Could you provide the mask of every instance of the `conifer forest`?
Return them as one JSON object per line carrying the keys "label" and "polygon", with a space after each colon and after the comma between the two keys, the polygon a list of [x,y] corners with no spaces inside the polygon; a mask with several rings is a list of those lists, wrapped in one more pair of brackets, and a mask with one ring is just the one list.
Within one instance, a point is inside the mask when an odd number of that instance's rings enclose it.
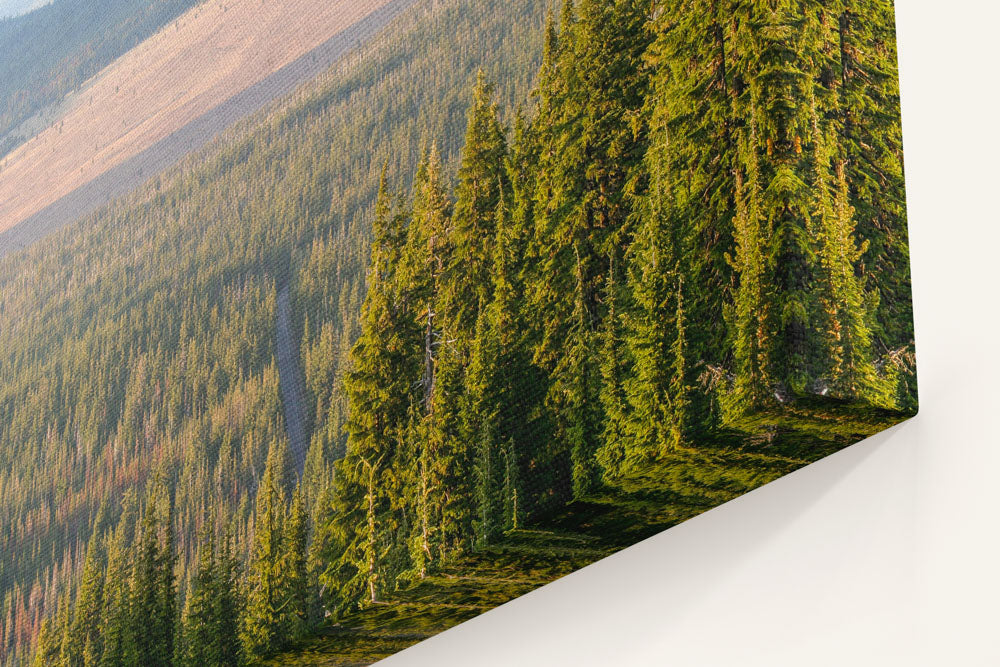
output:
{"label": "conifer forest", "polygon": [[[388,28],[291,96],[236,126],[130,194],[0,262],[0,666],[358,665],[375,661],[902,421],[917,411],[894,13],[887,0],[415,0]],[[192,3],[135,2],[143,16],[169,15]],[[21,107],[0,98],[13,119]]]}

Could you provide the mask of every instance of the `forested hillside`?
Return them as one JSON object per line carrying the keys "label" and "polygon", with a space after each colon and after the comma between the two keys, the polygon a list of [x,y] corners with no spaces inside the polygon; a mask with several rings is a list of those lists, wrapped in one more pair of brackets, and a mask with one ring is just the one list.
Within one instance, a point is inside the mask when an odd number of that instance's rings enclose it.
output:
{"label": "forested hillside", "polygon": [[[281,654],[280,664],[364,664],[908,417],[916,408],[893,14],[887,0],[731,1],[565,0],[543,19],[546,2],[425,1],[395,25],[397,30],[258,123],[246,123],[214,149],[90,220],[0,264],[0,494],[13,500],[0,516],[0,550],[18,557],[4,564],[4,646],[12,663],[38,630],[37,664],[253,664],[318,629],[322,651]],[[296,306],[312,440],[301,479],[290,464],[274,351],[277,293],[289,284]]]}
{"label": "forested hillside", "polygon": [[[109,557],[135,561],[133,536],[141,514],[156,506],[148,481],[159,474],[172,498],[178,595],[186,597],[208,508],[217,508],[218,537],[232,531],[232,552],[245,567],[254,544],[254,504],[269,449],[279,453],[286,443],[274,348],[276,290],[299,274],[319,246],[341,254],[334,265],[349,286],[343,302],[324,297],[325,310],[314,310],[313,322],[356,320],[362,299],[379,162],[393,159],[392,175],[401,185],[411,177],[424,136],[452,135],[445,149],[455,156],[461,144],[468,90],[479,66],[504,83],[507,99],[526,97],[537,67],[543,12],[536,2],[419,2],[380,37],[272,113],[241,125],[205,151],[122,202],[0,264],[0,490],[6,500],[0,509],[2,648],[8,663],[27,658],[21,650],[67,595],[72,596],[91,541],[102,580]],[[148,619],[131,615],[144,628]]]}
{"label": "forested hillside", "polygon": [[0,117],[0,157],[44,127],[45,123],[18,129],[21,124],[48,106],[58,102],[105,66],[198,2],[200,0],[57,0],[28,14],[0,21]]}
{"label": "forested hillside", "polygon": [[375,605],[472,551],[503,543],[523,527],[543,525],[554,515],[616,489],[624,507],[633,492],[679,493],[689,475],[752,488],[735,462],[746,449],[763,454],[754,467],[764,479],[771,464],[805,463],[904,417],[916,408],[893,15],[890,3],[728,3],[565,0],[559,19],[549,18],[534,112],[504,123],[486,76],[477,81],[457,181],[453,186],[432,143],[424,153],[411,194],[383,190],[375,209],[374,240],[360,333],[341,378],[347,402],[345,456],[337,462],[328,515],[317,531],[329,603],[343,615]]}
{"label": "forested hillside", "polygon": [[[518,577],[516,560],[499,575],[469,553],[521,553],[526,573],[536,557],[565,558],[574,543],[599,544],[624,527],[642,535],[645,509],[645,525],[670,525],[905,418],[916,406],[893,12],[889,2],[808,2],[742,3],[564,0],[558,19],[550,15],[533,111],[504,120],[486,76],[477,81],[457,181],[453,185],[432,142],[425,152],[411,193],[383,191],[375,208],[374,241],[360,334],[340,375],[347,406],[332,408],[344,448],[316,538],[328,604],[342,620],[315,664],[349,664],[361,642],[374,658],[412,632],[418,637],[451,625],[437,613],[450,604],[477,612],[508,598],[487,587]],[[562,546],[526,547],[531,528],[546,528]],[[464,574],[485,587],[478,599],[453,581]]]}

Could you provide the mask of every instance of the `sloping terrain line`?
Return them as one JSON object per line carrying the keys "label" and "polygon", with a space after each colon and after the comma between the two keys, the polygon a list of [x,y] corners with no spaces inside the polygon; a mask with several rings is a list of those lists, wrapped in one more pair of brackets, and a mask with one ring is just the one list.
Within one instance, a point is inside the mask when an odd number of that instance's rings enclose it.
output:
{"label": "sloping terrain line", "polygon": [[[320,74],[356,46],[372,37],[415,0],[391,0],[352,25],[259,82],[241,91],[214,108],[144,150],[113,167],[10,228],[0,231],[0,257],[23,248],[66,225],[76,221],[117,197],[122,196],[176,163],[187,154],[203,146],[229,126],[266,106],[274,100],[290,93],[300,84]],[[4,173],[0,172],[0,184]]]}
{"label": "sloping terrain line", "polygon": [[[256,110],[328,66],[354,44],[381,27],[395,12],[380,11],[375,22],[362,20],[391,5],[397,9],[406,4],[390,0],[225,0],[225,4],[211,0],[194,8],[97,75],[58,122],[5,157],[0,165],[0,230],[8,229],[159,142],[229,101],[213,118],[213,134],[229,123]],[[186,151],[198,145],[195,136],[187,136]],[[141,174],[147,179],[153,172],[146,168]],[[74,212],[72,207],[63,207],[62,214]]]}
{"label": "sloping terrain line", "polygon": [[296,474],[301,479],[304,469],[306,455],[309,443],[307,417],[305,407],[305,383],[299,360],[299,348],[293,331],[291,302],[289,285],[285,284],[278,292],[277,299],[276,338],[276,350],[280,387],[289,442],[289,455]]}

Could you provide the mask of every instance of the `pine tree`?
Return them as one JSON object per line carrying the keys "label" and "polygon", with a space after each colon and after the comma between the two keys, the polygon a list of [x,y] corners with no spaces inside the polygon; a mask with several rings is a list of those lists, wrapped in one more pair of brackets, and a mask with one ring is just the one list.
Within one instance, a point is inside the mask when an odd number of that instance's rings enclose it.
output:
{"label": "pine tree", "polygon": [[288,617],[289,625],[286,634],[292,640],[302,638],[310,628],[309,607],[309,600],[312,593],[308,568],[308,535],[309,529],[307,512],[301,486],[297,486],[293,494],[289,516],[285,527],[283,567],[287,579],[288,601],[285,611]]}
{"label": "pine tree", "polygon": [[474,452],[475,494],[477,507],[474,524],[476,546],[484,546],[494,541],[500,532],[502,523],[502,481],[503,466],[501,460],[497,419],[499,406],[492,381],[499,370],[496,366],[497,353],[495,333],[488,328],[486,312],[482,312],[478,320],[472,350],[472,359],[467,372],[466,391],[466,400],[463,417]]}
{"label": "pine tree", "polygon": [[605,302],[608,306],[608,313],[600,344],[600,356],[601,384],[600,395],[604,423],[601,433],[601,443],[595,455],[602,471],[602,477],[608,481],[623,473],[627,450],[629,411],[627,405],[626,383],[630,364],[627,351],[627,338],[625,334],[622,290],[616,275],[618,263],[612,261],[609,266],[609,275],[606,288]]}
{"label": "pine tree", "polygon": [[173,658],[176,594],[174,583],[175,555],[173,551],[172,503],[165,480],[161,472],[148,493],[138,534],[138,540],[132,577],[132,598],[129,637],[134,638],[137,661],[153,667],[170,665]]}
{"label": "pine tree", "polygon": [[509,179],[506,167],[507,147],[505,132],[499,120],[493,85],[487,82],[483,73],[479,71],[468,116],[468,123],[456,187],[452,230],[450,236],[451,248],[443,290],[448,319],[452,322],[455,332],[470,340],[475,330],[480,304],[488,303],[490,296],[492,254],[484,240],[495,237],[495,214],[503,192],[510,192]]}
{"label": "pine tree", "polygon": [[32,667],[48,667],[51,665],[56,665],[59,659],[60,643],[57,628],[57,624],[47,617],[42,623],[38,638],[33,661],[32,662]]}
{"label": "pine tree", "polygon": [[[493,88],[479,71],[468,116],[468,126],[458,176],[452,226],[448,233],[447,263],[435,294],[441,316],[443,338],[439,349],[434,415],[434,437],[441,442],[439,462],[449,488],[458,487],[441,509],[440,537],[446,550],[462,548],[476,542],[484,543],[495,537],[498,514],[494,508],[483,514],[483,503],[497,499],[492,480],[495,476],[494,434],[482,430],[483,420],[469,413],[483,409],[483,398],[467,394],[473,381],[466,372],[483,372],[483,360],[476,348],[477,333],[484,326],[482,310],[491,299],[493,250],[483,240],[496,238],[496,210],[505,192],[510,191],[505,132],[499,121]],[[478,521],[472,518],[476,510],[467,500],[474,494],[462,492],[462,488],[473,489],[465,480],[471,472],[474,458],[477,462],[477,487],[480,507]],[[473,538],[473,522],[479,524]]]}
{"label": "pine tree", "polygon": [[283,531],[286,515],[283,475],[286,468],[286,444],[271,442],[264,472],[258,489],[253,524],[254,531],[252,548],[246,583],[246,609],[242,631],[243,646],[248,656],[259,657],[281,647],[286,593],[282,569],[283,541]]}
{"label": "pine tree", "polygon": [[470,436],[476,447],[477,515],[477,542],[487,545],[503,531],[518,528],[523,520],[525,505],[521,483],[523,460],[534,444],[529,415],[536,404],[531,392],[535,377],[525,351],[518,302],[518,227],[501,197],[496,210],[496,237],[493,248],[492,301],[482,310],[473,346],[473,359],[469,369],[467,382],[468,398],[466,419]]}
{"label": "pine tree", "polygon": [[849,205],[854,209],[857,236],[869,244],[858,265],[858,271],[865,280],[869,293],[879,294],[879,305],[872,332],[888,349],[896,340],[908,345],[913,339],[902,149],[894,9],[890,0],[843,0],[829,8],[830,15],[827,19],[836,33],[832,40],[839,62],[831,70],[829,82],[839,98],[833,121],[838,133],[836,162],[843,162]]}
{"label": "pine tree", "polygon": [[411,407],[407,427],[403,435],[409,445],[408,451],[412,453],[413,466],[411,475],[413,490],[413,532],[409,546],[409,556],[415,576],[419,579],[425,579],[433,560],[431,545],[436,542],[435,522],[432,516],[431,462],[431,445],[427,427],[429,422],[424,419],[422,405],[415,402]]}
{"label": "pine tree", "polygon": [[[837,337],[845,333],[848,319],[864,339],[871,296],[848,275],[860,272],[864,248],[835,238],[834,222],[852,238],[849,205],[838,205],[840,182],[852,196],[849,178],[836,174],[839,162],[830,148],[833,127],[849,134],[853,112],[842,107],[861,103],[857,90],[842,95],[852,71],[850,37],[845,42],[845,10],[840,5],[807,0],[782,2],[769,6],[695,0],[664,11],[657,20],[657,38],[648,59],[657,69],[652,89],[650,150],[646,161],[651,183],[647,209],[670,210],[683,225],[683,256],[696,261],[680,269],[689,284],[732,285],[730,303],[723,306],[719,290],[699,290],[688,306],[700,325],[689,343],[688,357],[712,362],[731,356],[730,379],[724,383],[723,418],[730,421],[746,413],[817,389],[819,376],[828,374],[825,359],[839,356]],[[725,331],[712,330],[711,322],[725,322]],[[711,365],[711,373],[727,375],[726,369]],[[833,255],[839,255],[839,269],[832,268]],[[695,396],[694,411],[705,413]]]}
{"label": "pine tree", "polygon": [[648,20],[651,10],[648,2],[603,3],[584,0],[577,7],[565,2],[553,62],[543,64],[543,104],[538,122],[549,129],[542,132],[536,200],[535,248],[529,254],[539,259],[529,286],[534,307],[546,315],[536,347],[536,360],[554,376],[548,403],[558,422],[558,436],[567,453],[576,496],[589,492],[598,476],[593,456],[598,446],[595,424],[602,424],[596,345],[608,310],[602,302],[611,255],[631,243],[633,212],[631,194],[642,187],[639,169],[648,139],[642,109],[649,80],[641,59],[649,41]]}
{"label": "pine tree", "polygon": [[563,436],[570,453],[573,497],[579,499],[594,491],[599,481],[599,473],[596,456],[603,417],[600,412],[599,370],[596,359],[596,347],[597,335],[588,311],[584,271],[582,264],[578,261],[573,323],[568,333],[569,339],[565,354],[556,366],[555,371],[565,395],[561,417],[565,424]]}
{"label": "pine tree", "polygon": [[215,578],[213,606],[213,615],[216,622],[216,635],[215,655],[221,665],[229,667],[243,664],[243,654],[239,635],[239,631],[243,610],[238,590],[239,567],[231,546],[233,541],[231,533],[228,529],[223,535],[221,552],[217,549],[217,561],[214,568]]}
{"label": "pine tree", "polygon": [[56,625],[55,634],[58,645],[58,653],[55,664],[61,667],[69,667],[78,656],[78,648],[72,642],[71,628],[72,618],[72,601],[71,592],[67,589],[61,597],[56,617]]}
{"label": "pine tree", "polygon": [[817,119],[815,123],[816,167],[815,188],[818,200],[818,251],[821,266],[822,290],[820,301],[825,324],[825,375],[830,383],[821,390],[847,400],[864,399],[873,404],[889,408],[894,407],[894,387],[888,387],[878,376],[872,360],[868,309],[870,305],[865,294],[864,278],[857,275],[856,267],[867,249],[867,242],[858,245],[855,235],[854,211],[849,202],[848,186],[843,161],[831,166],[827,138],[823,136]]}
{"label": "pine tree", "polygon": [[733,352],[735,378],[732,395],[727,401],[725,419],[731,421],[750,411],[764,407],[770,400],[770,392],[772,384],[770,363],[775,327],[772,316],[772,305],[768,295],[770,281],[766,261],[766,241],[770,234],[770,225],[763,220],[761,212],[761,192],[759,163],[757,155],[758,145],[754,117],[751,113],[751,125],[746,137],[740,137],[739,146],[743,166],[735,174],[735,214],[733,218],[734,252],[725,257],[736,275],[737,283],[727,315],[729,344]]}
{"label": "pine tree", "polygon": [[193,667],[200,665],[217,666],[222,664],[216,650],[216,642],[222,639],[216,634],[219,630],[216,614],[217,581],[215,543],[212,524],[209,520],[203,528],[197,568],[186,601],[183,617],[183,632],[180,664]]}
{"label": "pine tree", "polygon": [[474,544],[473,524],[475,509],[472,476],[472,446],[463,413],[466,364],[454,331],[449,324],[442,322],[441,339],[435,362],[434,381],[430,412],[426,418],[428,423],[430,487],[432,491],[433,515],[437,517],[436,535],[437,539],[435,560],[442,561]]}
{"label": "pine tree", "polygon": [[132,612],[132,591],[130,579],[132,567],[132,551],[129,547],[136,519],[135,497],[129,492],[122,501],[122,510],[116,529],[108,541],[103,593],[101,634],[103,641],[102,667],[115,667],[119,665],[138,665],[137,645],[135,617]]}
{"label": "pine tree", "polygon": [[157,619],[158,633],[161,638],[161,647],[163,664],[171,664],[175,652],[175,637],[178,626],[177,619],[177,595],[175,573],[177,559],[175,548],[173,500],[164,486],[163,531],[164,537],[158,565],[159,573],[157,611]]}
{"label": "pine tree", "polygon": [[635,255],[630,282],[636,304],[630,319],[629,351],[634,363],[634,374],[626,382],[629,410],[626,443],[624,455],[626,459],[667,455],[684,444],[688,436],[688,390],[687,375],[690,366],[686,358],[685,318],[683,294],[683,278],[677,253],[677,233],[670,226],[678,224],[661,213],[648,216],[633,248]]}
{"label": "pine tree", "polygon": [[[352,368],[343,385],[350,407],[346,456],[337,463],[333,517],[323,528],[320,540],[325,546],[324,560],[331,564],[319,579],[337,589],[342,610],[377,597],[389,578],[377,576],[386,564],[380,561],[385,549],[384,538],[391,493],[398,491],[397,482],[390,478],[390,466],[414,396],[412,381],[420,376],[420,356],[425,344],[417,319],[421,313],[427,316],[428,341],[434,333],[433,306],[426,306],[428,287],[422,281],[426,266],[412,257],[424,249],[413,233],[407,234],[408,214],[393,208],[383,175],[376,211],[368,291],[361,313],[361,335],[351,352]],[[424,394],[428,392],[434,376],[424,372]]]}
{"label": "pine tree", "polygon": [[[652,74],[646,105],[650,140],[643,165],[649,189],[640,199],[642,218],[667,216],[676,222],[682,272],[690,285],[711,285],[715,288],[698,290],[689,301],[690,318],[700,324],[690,335],[690,359],[719,361],[726,355],[726,323],[721,316],[732,277],[726,254],[731,252],[736,177],[739,173],[738,144],[746,125],[740,101],[747,95],[746,77],[740,71],[738,59],[739,49],[736,27],[745,24],[745,17],[737,17],[738,5],[730,0],[689,0],[664,6],[650,25],[655,37],[644,58]],[[694,412],[708,416],[712,413],[704,400],[694,406]]]}
{"label": "pine tree", "polygon": [[365,485],[365,521],[363,529],[363,541],[360,548],[362,559],[359,575],[367,597],[367,602],[373,604],[378,601],[379,591],[382,585],[380,581],[380,561],[383,550],[383,528],[380,524],[380,515],[377,499],[378,492],[376,480],[384,458],[380,457],[374,462],[364,459],[360,460],[361,475]]}
{"label": "pine tree", "polygon": [[457,238],[452,225],[452,208],[443,179],[440,156],[433,146],[418,172],[414,187],[413,220],[408,237],[408,255],[412,273],[414,315],[423,328],[423,370],[421,381],[424,423],[419,430],[425,440],[426,451],[422,452],[428,494],[424,515],[434,525],[431,531],[421,531],[421,537],[433,535],[434,543],[426,545],[434,561],[445,560],[451,553],[473,544],[472,523],[474,510],[471,483],[471,454],[462,414],[467,353],[453,305],[456,286],[447,270],[453,263]]}
{"label": "pine tree", "polygon": [[818,231],[812,216],[814,193],[810,171],[810,157],[816,150],[813,126],[816,113],[823,114],[834,99],[822,82],[823,73],[833,68],[830,22],[823,20],[823,2],[781,2],[773,11],[758,7],[751,8],[745,30],[759,29],[745,40],[755,40],[755,49],[744,62],[753,100],[753,129],[760,143],[761,215],[770,231],[767,243],[767,274],[771,286],[768,308],[774,315],[775,334],[770,356],[771,377],[779,391],[797,395],[810,391],[810,380],[816,376],[816,359],[823,355],[821,343],[813,333],[819,327],[817,295],[812,287],[821,278],[815,239]]}
{"label": "pine tree", "polygon": [[[99,548],[100,537],[97,533],[95,524],[85,558],[84,565],[73,611],[72,626],[69,633],[71,638],[72,648],[75,654],[71,660],[72,665],[84,665],[90,667],[99,663],[101,649],[101,638],[100,634],[102,605],[103,570]],[[89,646],[89,651],[83,651]]]}
{"label": "pine tree", "polygon": [[[527,471],[542,484],[561,485],[563,464],[561,453],[552,454],[552,421],[545,405],[551,379],[545,369],[533,363],[534,350],[538,347],[542,322],[531,314],[526,297],[538,275],[533,269],[542,259],[536,254],[545,250],[533,241],[535,221],[535,198],[541,176],[538,165],[542,149],[541,140],[548,132],[539,119],[529,120],[517,109],[507,166],[512,193],[503,199],[497,213],[497,237],[495,245],[493,300],[489,307],[490,327],[499,338],[498,376],[503,380],[506,394],[501,403],[499,437],[503,447],[504,483],[504,530],[519,528],[536,510],[536,500],[548,501],[543,495],[526,493]],[[550,25],[553,30],[548,50],[556,49],[554,27]]]}
{"label": "pine tree", "polygon": [[181,665],[206,665],[210,667],[231,667],[242,664],[239,637],[240,610],[235,597],[236,578],[234,561],[229,546],[230,539],[228,534],[221,539],[221,549],[215,533],[214,521],[208,519],[203,527],[197,567],[188,591],[182,621],[182,634],[176,662]]}

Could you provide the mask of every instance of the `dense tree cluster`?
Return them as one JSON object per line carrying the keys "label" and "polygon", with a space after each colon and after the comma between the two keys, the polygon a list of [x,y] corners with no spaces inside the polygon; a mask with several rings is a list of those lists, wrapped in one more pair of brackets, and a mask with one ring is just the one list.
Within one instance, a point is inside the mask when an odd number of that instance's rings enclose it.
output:
{"label": "dense tree cluster", "polygon": [[558,21],[550,15],[533,116],[516,115],[510,140],[487,80],[480,76],[473,94],[457,185],[451,193],[433,144],[424,155],[409,199],[380,192],[374,223],[375,237],[360,332],[343,385],[348,403],[346,454],[336,467],[334,498],[325,523],[324,582],[342,609],[367,605],[451,559],[681,449],[697,447],[723,431],[756,435],[780,424],[786,407],[809,397],[903,412],[913,408],[910,315],[903,295],[908,284],[891,8],[888,3],[776,2],[772,3],[564,0]]}

